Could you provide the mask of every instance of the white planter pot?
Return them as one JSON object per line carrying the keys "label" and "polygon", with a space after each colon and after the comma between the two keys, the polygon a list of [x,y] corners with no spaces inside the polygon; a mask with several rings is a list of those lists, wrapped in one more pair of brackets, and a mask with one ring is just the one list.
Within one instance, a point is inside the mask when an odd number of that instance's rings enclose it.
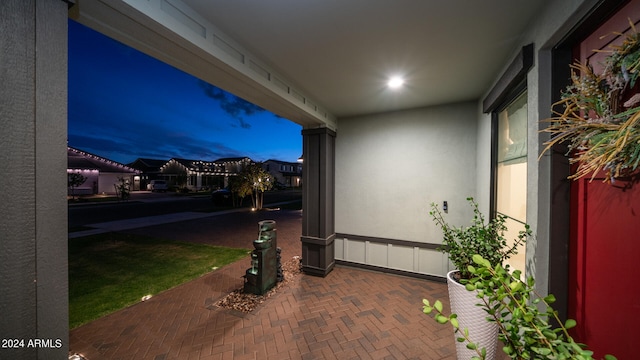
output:
{"label": "white planter pot", "polygon": [[[497,324],[488,322],[485,318],[489,315],[480,307],[475,305],[482,300],[477,298],[475,291],[467,291],[463,285],[454,280],[453,275],[458,270],[447,272],[447,283],[452,313],[457,313],[459,325],[461,330],[468,329],[470,339],[477,344],[479,349],[486,348],[487,354],[486,359],[491,360],[495,358],[496,352],[498,329]],[[467,342],[456,342],[456,351],[458,360],[467,360],[478,354],[474,351],[466,348]],[[458,333],[455,338],[462,337],[462,334]]]}

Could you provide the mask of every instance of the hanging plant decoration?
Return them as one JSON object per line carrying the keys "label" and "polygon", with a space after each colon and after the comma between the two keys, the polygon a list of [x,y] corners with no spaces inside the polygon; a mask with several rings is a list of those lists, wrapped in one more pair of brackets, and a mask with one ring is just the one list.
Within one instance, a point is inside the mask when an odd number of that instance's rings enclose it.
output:
{"label": "hanging plant decoration", "polygon": [[572,63],[572,83],[567,87],[560,100],[552,106],[555,110],[561,107],[561,111],[553,110],[554,117],[544,120],[550,125],[541,131],[551,133],[551,139],[545,143],[543,154],[557,144],[565,141],[569,142],[567,154],[571,164],[578,164],[576,172],[568,178],[575,180],[591,174],[591,180],[603,170],[605,174],[605,182],[610,182],[618,178],[634,174],[640,165],[640,92],[633,94],[628,93],[633,90],[640,73],[640,35],[630,21],[632,30],[626,37],[622,44],[610,47],[606,52],[611,53],[605,59],[602,73],[595,73],[591,64]]}

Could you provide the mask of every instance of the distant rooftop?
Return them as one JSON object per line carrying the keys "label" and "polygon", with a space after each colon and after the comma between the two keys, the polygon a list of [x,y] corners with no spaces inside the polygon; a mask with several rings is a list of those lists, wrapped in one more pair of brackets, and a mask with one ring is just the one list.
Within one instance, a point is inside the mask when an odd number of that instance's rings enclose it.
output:
{"label": "distant rooftop", "polygon": [[118,162],[101,157],[72,147],[68,146],[68,156],[67,158],[68,164],[67,168],[74,170],[97,170],[106,173],[137,173],[138,170]]}

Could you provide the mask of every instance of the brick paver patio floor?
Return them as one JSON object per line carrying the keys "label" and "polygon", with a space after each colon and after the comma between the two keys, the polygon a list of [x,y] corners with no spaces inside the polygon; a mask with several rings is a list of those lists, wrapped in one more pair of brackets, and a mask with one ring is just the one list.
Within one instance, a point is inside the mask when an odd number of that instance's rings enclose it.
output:
{"label": "brick paver patio floor", "polygon": [[[250,266],[248,257],[190,282],[156,295],[152,298],[72,330],[70,334],[70,351],[82,354],[89,360],[110,359],[417,359],[456,359],[451,327],[437,324],[421,312],[422,298],[448,300],[446,284],[347,267],[338,266],[325,278],[301,274],[249,314],[214,306],[217,300],[243,285],[242,274]],[[283,251],[283,262],[300,253],[301,212],[283,210],[270,212],[226,214],[203,219],[153,226],[129,231],[186,241],[204,242],[218,245],[248,247],[257,234],[257,220],[276,219],[278,232],[278,245]]]}

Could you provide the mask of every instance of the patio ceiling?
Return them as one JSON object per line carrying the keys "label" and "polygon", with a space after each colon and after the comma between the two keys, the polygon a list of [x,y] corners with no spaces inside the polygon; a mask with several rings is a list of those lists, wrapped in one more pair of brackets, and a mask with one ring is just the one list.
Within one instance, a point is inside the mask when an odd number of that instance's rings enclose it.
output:
{"label": "patio ceiling", "polygon": [[[478,99],[482,96],[522,45],[521,37],[530,22],[548,1],[514,0],[392,0],[155,0],[167,8],[171,6],[212,24],[227,36],[280,75],[333,117],[337,118]],[[133,35],[133,28],[123,25],[125,18],[136,18],[130,14],[119,18],[101,8],[91,9],[86,2],[80,2],[81,22],[213,83],[272,111],[295,120],[296,115],[284,106],[278,98],[250,84],[242,87],[234,77],[209,79],[203,70],[197,70],[194,62],[181,59],[178,50],[157,52],[163,45],[141,35]],[[387,89],[386,83],[391,75],[405,76],[406,85],[398,90]],[[143,7],[137,0],[101,1],[114,8]],[[162,33],[147,22],[145,28]]]}
{"label": "patio ceiling", "polygon": [[[545,1],[517,0],[486,0],[480,1],[458,0],[328,0],[235,0],[184,0],[188,5],[283,74],[297,83],[304,91],[338,117],[478,99],[517,50],[519,37]],[[393,91],[385,89],[388,77],[395,74],[405,75],[407,84],[403,90]]]}

